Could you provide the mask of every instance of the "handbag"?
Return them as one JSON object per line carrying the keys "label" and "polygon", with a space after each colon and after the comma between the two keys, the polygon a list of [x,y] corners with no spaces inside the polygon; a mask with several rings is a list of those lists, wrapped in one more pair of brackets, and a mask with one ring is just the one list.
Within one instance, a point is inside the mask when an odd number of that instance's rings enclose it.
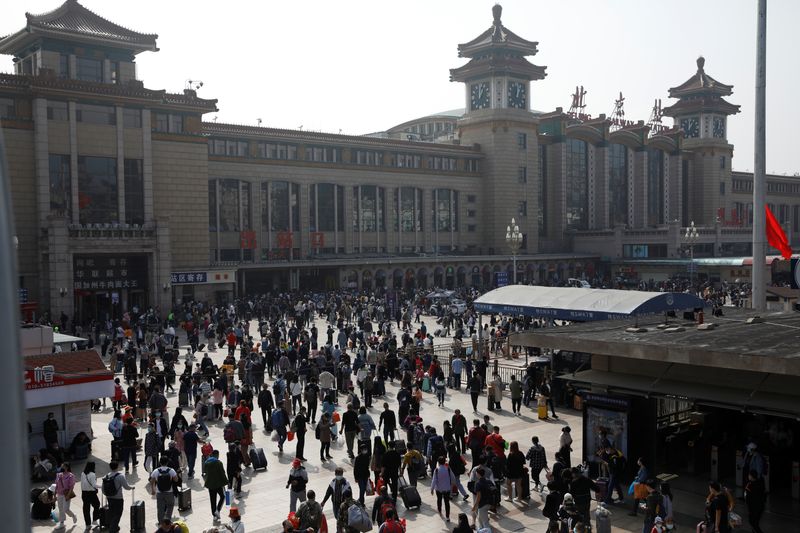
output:
{"label": "handbag", "polygon": [[76,495],[73,489],[70,489],[65,495],[65,499],[70,500],[74,498],[75,498]]}

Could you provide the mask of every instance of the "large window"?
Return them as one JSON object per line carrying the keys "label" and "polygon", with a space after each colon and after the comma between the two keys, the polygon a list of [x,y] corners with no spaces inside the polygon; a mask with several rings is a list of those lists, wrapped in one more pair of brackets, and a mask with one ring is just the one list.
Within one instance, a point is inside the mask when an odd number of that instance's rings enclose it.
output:
{"label": "large window", "polygon": [[648,165],[647,178],[647,224],[651,226],[662,224],[664,221],[664,204],[663,200],[664,188],[664,152],[656,149],[648,149],[647,156]]}
{"label": "large window", "polygon": [[611,227],[619,225],[628,225],[628,150],[626,146],[619,144],[611,144],[608,149],[609,166],[608,183],[608,199],[609,223]]}
{"label": "large window", "polygon": [[144,224],[144,195],[143,162],[141,159],[125,159],[124,164],[125,209],[125,222],[129,224]]}
{"label": "large window", "polygon": [[305,148],[305,160],[317,162],[341,162],[342,155],[341,154],[341,148],[335,147],[309,146]]}
{"label": "large window", "polygon": [[76,61],[77,72],[75,77],[80,80],[88,81],[101,82],[103,81],[103,73],[102,62],[101,60],[78,57]]}
{"label": "large window", "polygon": [[435,208],[434,217],[434,230],[442,232],[458,231],[458,193],[449,189],[436,189],[434,192],[434,204]]}
{"label": "large window", "polygon": [[566,144],[566,228],[574,230],[583,230],[588,228],[588,183],[587,160],[587,147],[586,142],[575,139],[567,139]]}
{"label": "large window", "polygon": [[344,227],[344,187],[331,184],[326,184],[315,184],[310,186],[309,218],[311,223],[310,227],[311,231],[322,231],[326,232],[339,231],[343,231]]}
{"label": "large window", "polygon": [[258,157],[266,159],[295,160],[297,159],[297,145],[274,143],[266,143],[262,142],[258,144]]}
{"label": "large window", "polygon": [[208,197],[209,201],[208,205],[209,211],[209,232],[217,232],[218,228],[217,211],[217,180],[209,180],[208,185]]}
{"label": "large window", "polygon": [[[284,181],[262,182],[262,223],[269,222],[264,230],[281,232],[288,231],[296,231],[300,230],[299,195],[299,185]],[[265,205],[268,209],[264,210]]]}
{"label": "large window", "polygon": [[[405,232],[423,231],[422,204],[422,190],[414,187],[402,187],[397,189],[399,209],[398,208],[400,229]],[[396,231],[398,228],[398,222],[396,219],[394,225]]]}
{"label": "large window", "polygon": [[124,127],[129,128],[141,128],[142,126],[141,109],[131,109],[127,108],[123,110],[123,123]]}
{"label": "large window", "polygon": [[110,106],[105,106],[85,104],[77,104],[76,117],[78,122],[106,125],[116,125],[116,113],[114,107]]}
{"label": "large window", "polygon": [[47,101],[47,116],[48,120],[61,121],[68,121],[68,107],[67,102],[55,101]]}
{"label": "large window", "polygon": [[12,119],[16,117],[15,106],[14,98],[0,97],[0,119]]}
{"label": "large window", "polygon": [[353,186],[353,227],[354,231],[370,232],[385,231],[385,189],[372,185]]}
{"label": "large window", "polygon": [[239,181],[235,179],[222,179],[219,183],[219,225],[220,231],[232,231],[236,232],[241,231],[239,215],[240,211],[239,194]]}
{"label": "large window", "polygon": [[115,158],[78,156],[79,219],[81,224],[108,223],[118,222],[118,196],[117,163]]}
{"label": "large window", "polygon": [[539,155],[538,160],[538,180],[539,184],[537,200],[537,214],[538,232],[540,236],[545,236],[547,232],[547,221],[546,212],[547,200],[547,146],[540,144],[538,148]]}
{"label": "large window", "polygon": [[351,162],[360,165],[383,166],[383,152],[372,150],[351,150]]}
{"label": "large window", "polygon": [[50,194],[50,211],[52,215],[69,217],[71,212],[71,180],[70,159],[70,155],[49,154]]}
{"label": "large window", "polygon": [[412,154],[402,153],[395,153],[393,157],[394,157],[394,166],[398,168],[420,168],[421,164],[421,156]]}

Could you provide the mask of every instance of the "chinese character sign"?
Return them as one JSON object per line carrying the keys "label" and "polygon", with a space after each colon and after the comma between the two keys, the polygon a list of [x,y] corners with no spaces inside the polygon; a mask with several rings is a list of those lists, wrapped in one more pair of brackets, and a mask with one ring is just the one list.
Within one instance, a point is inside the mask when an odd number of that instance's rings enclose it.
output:
{"label": "chinese character sign", "polygon": [[257,245],[256,240],[256,235],[255,231],[250,230],[240,231],[240,249],[256,249]]}
{"label": "chinese character sign", "polygon": [[132,256],[95,255],[91,257],[81,256],[73,256],[73,277],[74,289],[81,290],[139,289],[148,289],[148,261],[145,255]]}
{"label": "chinese character sign", "polygon": [[320,248],[324,247],[324,233],[320,232],[311,232],[310,236],[311,238],[311,248]]}
{"label": "chinese character sign", "polygon": [[277,235],[277,247],[283,249],[289,249],[293,248],[293,232],[279,232]]}
{"label": "chinese character sign", "polygon": [[200,272],[172,272],[170,278],[170,283],[174,285],[189,284],[203,284],[208,282],[208,273],[204,271]]}

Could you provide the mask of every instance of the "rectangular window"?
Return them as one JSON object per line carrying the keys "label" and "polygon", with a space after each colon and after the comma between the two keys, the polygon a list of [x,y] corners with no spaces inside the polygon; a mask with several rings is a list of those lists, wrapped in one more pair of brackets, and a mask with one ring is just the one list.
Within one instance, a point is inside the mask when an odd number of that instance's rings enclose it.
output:
{"label": "rectangular window", "polygon": [[467,195],[467,203],[475,203],[476,201],[476,195]]}
{"label": "rectangular window", "polygon": [[612,228],[618,225],[627,226],[628,222],[628,150],[626,146],[618,143],[614,143],[609,146],[607,152],[609,160],[608,182],[608,204],[609,222]]}
{"label": "rectangular window", "polygon": [[233,179],[223,179],[219,181],[219,205],[220,231],[229,231],[236,232],[240,231],[240,223],[239,216],[240,212],[239,195],[240,193],[239,180]]}
{"label": "rectangular window", "polygon": [[59,121],[67,121],[69,116],[68,111],[68,105],[66,102],[52,101],[47,101],[47,116],[48,120]]}
{"label": "rectangular window", "polygon": [[77,104],[76,116],[77,122],[106,125],[116,125],[116,113],[114,107],[110,106],[105,106],[85,104]]}
{"label": "rectangular window", "polygon": [[208,192],[209,224],[209,232],[217,232],[218,228],[217,219],[217,199],[216,188],[217,180],[208,180]]}
{"label": "rectangular window", "polygon": [[101,60],[78,57],[76,61],[77,72],[75,77],[79,80],[97,82],[103,82],[103,65]]}
{"label": "rectangular window", "polygon": [[467,216],[470,217],[475,217],[476,215],[476,210],[467,210]]}
{"label": "rectangular window", "polygon": [[305,151],[305,158],[307,161],[322,162],[341,162],[341,148],[330,147],[308,146]]}
{"label": "rectangular window", "polygon": [[527,167],[525,166],[520,166],[518,169],[518,183],[523,184],[527,183]]}
{"label": "rectangular window", "polygon": [[123,126],[127,128],[142,128],[142,118],[140,109],[123,109]]}
{"label": "rectangular window", "polygon": [[586,142],[578,139],[568,139],[566,143],[566,219],[567,230],[584,230],[588,228],[588,184],[587,161],[587,149]]}
{"label": "rectangular window", "polygon": [[140,225],[144,224],[144,192],[143,169],[143,161],[140,159],[124,159],[124,166],[125,207],[125,223],[130,224],[136,224]]}
{"label": "rectangular window", "polygon": [[78,161],[79,174],[78,178],[79,200],[79,219],[81,224],[101,224],[118,222],[118,196],[117,163],[115,158],[101,157],[79,156]]}
{"label": "rectangular window", "polygon": [[111,61],[110,64],[111,71],[110,76],[112,84],[120,84],[120,66],[118,61]]}
{"label": "rectangular window", "polygon": [[719,185],[719,194],[721,195],[725,195],[725,182],[720,182]]}
{"label": "rectangular window", "polygon": [[68,54],[61,53],[59,59],[59,68],[58,77],[64,79],[69,78],[69,58]]}
{"label": "rectangular window", "polygon": [[268,159],[295,160],[297,159],[297,147],[294,145],[267,143],[258,143],[258,158]]}
{"label": "rectangular window", "polygon": [[420,168],[421,164],[421,156],[412,154],[396,153],[394,156],[395,163],[394,166],[398,168]]}
{"label": "rectangular window", "polygon": [[664,223],[664,152],[656,149],[649,149],[647,153],[647,160],[648,164],[647,173],[647,225],[654,226]]}
{"label": "rectangular window", "polygon": [[15,105],[14,99],[2,97],[0,100],[0,119],[11,119],[16,118]]}
{"label": "rectangular window", "polygon": [[476,173],[479,171],[478,160],[476,159],[467,159],[465,162],[465,170],[468,172],[472,173]]}
{"label": "rectangular window", "polygon": [[241,188],[240,192],[242,216],[242,230],[252,230],[252,211],[250,206],[251,192],[251,185],[250,182],[240,181],[240,186]]}
{"label": "rectangular window", "polygon": [[726,167],[726,156],[722,155],[724,156],[720,156],[720,169],[723,169],[723,171]]}
{"label": "rectangular window", "polygon": [[183,133],[184,129],[183,128],[183,115],[169,114],[169,120],[168,124],[170,133]]}
{"label": "rectangular window", "polygon": [[69,217],[71,212],[71,168],[69,155],[49,154],[50,194],[50,211],[52,215],[58,216]]}
{"label": "rectangular window", "polygon": [[383,152],[372,150],[353,150],[351,153],[351,162],[358,165],[381,166],[383,165]]}
{"label": "rectangular window", "polygon": [[527,201],[519,201],[518,204],[518,212],[519,216],[526,217],[527,215]]}
{"label": "rectangular window", "polygon": [[518,147],[521,149],[527,149],[527,134],[525,133],[518,133],[517,135]]}
{"label": "rectangular window", "polygon": [[468,224],[467,227],[467,232],[473,233],[476,232],[476,225],[472,224]]}
{"label": "rectangular window", "polygon": [[155,113],[154,130],[157,132],[169,132],[169,115],[162,113]]}

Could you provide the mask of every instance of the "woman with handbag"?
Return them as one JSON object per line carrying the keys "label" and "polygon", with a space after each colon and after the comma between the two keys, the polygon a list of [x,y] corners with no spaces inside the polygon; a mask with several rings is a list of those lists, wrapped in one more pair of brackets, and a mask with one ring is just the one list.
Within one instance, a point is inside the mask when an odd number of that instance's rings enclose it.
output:
{"label": "woman with handbag", "polygon": [[74,488],[76,481],[69,464],[66,462],[61,465],[60,471],[56,477],[56,495],[58,510],[58,525],[57,529],[65,530],[65,516],[68,515],[73,519],[73,523],[77,523],[77,515],[70,510],[70,502],[75,496]]}
{"label": "woman with handbag", "polygon": [[98,489],[95,470],[95,461],[88,461],[82,473],[80,482],[83,514],[86,527],[90,528],[92,524],[98,517],[100,505],[98,497]]}

